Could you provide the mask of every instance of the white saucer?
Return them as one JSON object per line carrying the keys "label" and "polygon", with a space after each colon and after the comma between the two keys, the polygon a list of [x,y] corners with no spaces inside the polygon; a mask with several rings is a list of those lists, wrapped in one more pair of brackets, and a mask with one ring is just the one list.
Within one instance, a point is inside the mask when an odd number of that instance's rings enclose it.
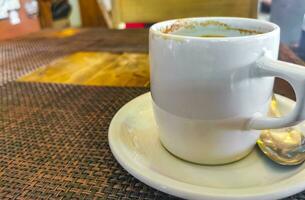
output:
{"label": "white saucer", "polygon": [[[108,138],[112,153],[121,165],[131,174],[141,181],[150,186],[159,190],[175,196],[190,199],[206,199],[210,200],[215,199],[230,199],[234,200],[241,199],[277,199],[286,197],[305,190],[305,165],[293,167],[280,166],[274,163],[267,158],[257,149],[252,152],[249,156],[237,162],[221,166],[206,166],[194,164],[187,162],[175,157],[164,149],[159,140],[155,121],[153,116],[151,102],[151,94],[147,93],[136,98],[128,103],[117,112],[110,125]],[[286,114],[294,106],[294,102],[284,97],[277,95],[281,111]],[[305,127],[303,123],[300,127],[303,129]]]}

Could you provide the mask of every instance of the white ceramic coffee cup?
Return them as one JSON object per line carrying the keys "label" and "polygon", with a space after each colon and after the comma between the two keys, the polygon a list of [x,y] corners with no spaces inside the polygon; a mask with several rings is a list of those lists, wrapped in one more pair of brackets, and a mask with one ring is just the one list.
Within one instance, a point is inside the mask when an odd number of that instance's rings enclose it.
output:
{"label": "white ceramic coffee cup", "polygon": [[[179,157],[188,161],[204,164],[220,164],[232,162],[244,157],[253,149],[261,129],[277,128],[295,125],[305,118],[304,108],[305,74],[305,68],[293,64],[277,61],[279,46],[280,28],[272,23],[253,19],[241,18],[211,17],[201,17],[166,21],[153,25],[150,30],[149,48],[151,72],[151,89],[153,101],[154,112],[160,134],[160,140],[167,150]],[[270,118],[266,116],[271,98],[275,75],[286,80],[294,87],[297,99],[296,108],[288,115],[281,118]],[[229,37],[198,37],[199,35],[224,35]]]}

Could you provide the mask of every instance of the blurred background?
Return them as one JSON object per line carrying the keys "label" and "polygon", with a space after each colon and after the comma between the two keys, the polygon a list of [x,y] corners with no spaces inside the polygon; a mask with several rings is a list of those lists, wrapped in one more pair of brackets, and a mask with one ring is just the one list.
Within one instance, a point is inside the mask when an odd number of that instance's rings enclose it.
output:
{"label": "blurred background", "polygon": [[[80,28],[89,27],[103,27],[113,29],[148,28],[151,24],[165,19],[198,16],[235,16],[257,18],[274,22],[278,24],[281,28],[281,42],[288,45],[301,57],[305,60],[305,20],[304,16],[305,10],[305,0],[221,0],[217,1],[205,0],[148,0],[0,0],[0,40],[5,40],[21,36],[30,33],[48,29]],[[65,33],[69,34],[69,30]]]}

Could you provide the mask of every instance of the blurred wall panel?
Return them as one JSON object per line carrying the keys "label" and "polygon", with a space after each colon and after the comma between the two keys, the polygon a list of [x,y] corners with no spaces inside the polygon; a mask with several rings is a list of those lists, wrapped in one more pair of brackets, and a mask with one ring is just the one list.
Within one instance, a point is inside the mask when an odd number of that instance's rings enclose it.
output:
{"label": "blurred wall panel", "polygon": [[9,20],[10,19],[6,19],[0,20],[0,40],[8,39],[24,35],[33,32],[39,31],[40,29],[39,21],[37,16],[33,16],[29,17],[26,13],[26,12],[24,8],[24,4],[27,0],[20,0],[21,6],[19,10],[18,11],[21,21],[20,23],[16,25],[12,25]]}

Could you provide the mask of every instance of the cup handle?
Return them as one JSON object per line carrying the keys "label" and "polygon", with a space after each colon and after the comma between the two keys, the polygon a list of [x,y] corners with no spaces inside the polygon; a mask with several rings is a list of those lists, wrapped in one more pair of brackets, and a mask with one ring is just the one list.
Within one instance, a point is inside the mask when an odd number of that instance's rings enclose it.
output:
{"label": "cup handle", "polygon": [[259,77],[278,77],[287,80],[292,86],[295,92],[297,101],[294,110],[287,115],[283,117],[279,118],[263,117],[257,116],[250,119],[247,125],[247,129],[254,129],[258,130],[265,129],[271,129],[282,128],[292,126],[297,124],[304,120],[305,120],[305,67],[293,64],[271,59],[265,55],[256,61],[256,66],[255,71]]}

